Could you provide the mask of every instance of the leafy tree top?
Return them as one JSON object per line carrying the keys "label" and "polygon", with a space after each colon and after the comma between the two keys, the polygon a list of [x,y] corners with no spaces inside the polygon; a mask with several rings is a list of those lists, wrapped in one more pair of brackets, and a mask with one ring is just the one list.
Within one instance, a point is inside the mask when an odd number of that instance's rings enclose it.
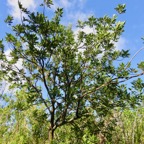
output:
{"label": "leafy tree top", "polygon": [[[116,21],[118,16],[114,15],[111,17],[107,16],[96,18],[93,16],[89,17],[87,21],[78,21],[78,28],[80,29],[76,40],[74,32],[70,26],[65,26],[61,24],[61,19],[63,12],[62,8],[57,9],[53,18],[49,20],[44,13],[36,12],[31,12],[24,8],[19,1],[19,9],[28,16],[21,17],[22,20],[20,24],[13,25],[12,19],[11,15],[7,17],[6,22],[11,25],[14,34],[8,33],[5,38],[6,42],[10,43],[12,48],[10,53],[11,59],[8,59],[5,53],[5,48],[1,40],[0,42],[1,54],[1,73],[5,73],[4,78],[11,83],[11,88],[15,88],[25,91],[25,100],[28,104],[24,106],[21,101],[17,107],[21,110],[28,109],[30,106],[35,105],[40,106],[42,103],[45,107],[45,115],[44,119],[48,120],[50,123],[49,131],[51,132],[49,139],[53,138],[54,132],[57,128],[65,124],[69,123],[71,124],[77,120],[84,117],[93,116],[95,112],[97,117],[104,117],[111,112],[111,110],[117,107],[124,107],[130,104],[138,103],[140,101],[134,96],[130,96],[130,94],[127,90],[126,86],[121,83],[133,78],[144,74],[144,72],[139,73],[134,69],[130,68],[130,64],[119,63],[119,66],[115,66],[114,62],[121,58],[126,58],[130,55],[128,50],[117,50],[115,47],[115,42],[117,42],[124,29],[125,22]],[[87,26],[94,29],[95,33],[86,34],[83,30]],[[125,13],[125,5],[119,5],[116,9],[119,13]],[[22,64],[22,69],[17,65],[21,60]],[[143,69],[143,63],[139,63],[139,68]],[[53,2],[47,1],[47,5],[50,6]],[[131,74],[135,74],[132,77]]]}

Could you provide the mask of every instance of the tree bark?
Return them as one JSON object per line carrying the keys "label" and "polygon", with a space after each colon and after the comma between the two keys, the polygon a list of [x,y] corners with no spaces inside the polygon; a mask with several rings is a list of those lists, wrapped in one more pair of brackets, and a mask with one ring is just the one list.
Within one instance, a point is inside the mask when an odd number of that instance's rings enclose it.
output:
{"label": "tree bark", "polygon": [[51,143],[54,138],[54,130],[53,129],[49,129],[48,136],[48,138],[49,144],[51,144]]}

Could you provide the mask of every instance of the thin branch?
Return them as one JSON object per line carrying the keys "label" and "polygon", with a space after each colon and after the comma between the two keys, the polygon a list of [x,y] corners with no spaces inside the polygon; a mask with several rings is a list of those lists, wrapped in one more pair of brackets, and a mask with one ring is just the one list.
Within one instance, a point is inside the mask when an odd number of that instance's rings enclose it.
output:
{"label": "thin branch", "polygon": [[56,128],[61,126],[65,124],[69,124],[70,122],[70,124],[74,122],[74,121],[79,119],[83,117],[87,117],[92,115],[92,113],[87,113],[79,117],[74,117],[69,120],[65,121],[67,120],[60,122],[62,123],[56,124],[55,125],[53,128],[55,131],[56,129]]}
{"label": "thin branch", "polygon": [[[11,69],[22,76],[23,76],[23,79],[24,77],[31,87],[32,86],[35,90],[36,92],[40,94],[40,99],[41,99],[48,110],[50,113],[50,109],[45,100],[42,96],[42,92],[41,94],[40,92],[37,88],[37,87],[32,84],[32,82],[28,79],[29,78],[25,76],[27,75],[21,73],[19,68],[16,66],[14,67],[18,70],[17,71],[11,68]],[[10,67],[7,67],[7,69],[10,69]]]}
{"label": "thin branch", "polygon": [[132,61],[139,53],[141,51],[144,49],[144,47],[143,47],[137,51],[130,60],[127,64],[125,68],[126,69],[127,69],[129,65]]}
{"label": "thin branch", "polygon": [[51,99],[52,99],[52,96],[50,94],[49,88],[48,88],[45,75],[44,70],[44,60],[42,58],[42,64],[40,60],[39,61],[40,64],[42,69],[41,68],[42,72],[42,75],[45,87],[47,91],[47,92]]}
{"label": "thin branch", "polygon": [[[143,72],[133,76],[127,77],[121,77],[115,78],[107,82],[96,88],[95,88],[92,90],[86,93],[79,98],[81,99],[86,96],[86,95],[96,93],[94,92],[104,87],[109,85],[110,84],[117,84],[122,83],[133,78],[134,78],[144,75],[144,70]],[[118,79],[125,79],[120,81],[114,81]]]}

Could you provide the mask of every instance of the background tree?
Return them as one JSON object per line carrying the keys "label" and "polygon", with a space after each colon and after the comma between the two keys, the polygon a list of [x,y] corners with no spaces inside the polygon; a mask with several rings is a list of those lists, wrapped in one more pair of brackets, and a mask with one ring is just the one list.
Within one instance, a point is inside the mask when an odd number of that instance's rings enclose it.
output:
{"label": "background tree", "polygon": [[[105,118],[112,114],[112,110],[118,107],[123,108],[127,106],[133,106],[140,101],[139,97],[130,94],[127,90],[127,86],[121,83],[144,74],[143,71],[139,73],[134,69],[130,67],[130,63],[126,64],[117,62],[118,58],[125,58],[129,56],[129,50],[118,50],[115,48],[115,44],[124,30],[124,26],[125,22],[121,22],[117,21],[117,16],[115,15],[111,17],[107,16],[96,18],[93,16],[88,18],[88,20],[83,22],[79,20],[78,25],[79,31],[76,40],[75,37],[74,32],[71,27],[62,25],[60,21],[63,13],[63,9],[59,8],[55,11],[55,16],[49,20],[45,13],[35,12],[31,12],[24,8],[20,2],[18,2],[21,13],[27,15],[21,17],[21,24],[12,25],[12,21],[13,19],[10,15],[6,20],[7,23],[12,26],[13,34],[7,33],[5,39],[11,46],[10,60],[5,54],[5,47],[3,46],[1,40],[1,61],[3,62],[1,65],[1,72],[6,74],[5,79],[11,84],[11,88],[17,90],[17,93],[22,93],[17,98],[15,107],[17,107],[19,112],[30,110],[35,106],[36,110],[34,110],[34,118],[37,118],[38,126],[32,120],[31,127],[36,126],[39,134],[43,131],[39,132],[41,123],[47,123],[47,127],[49,143],[51,143],[54,138],[54,132],[60,127],[64,125],[72,125],[77,123],[77,121],[85,120],[88,124],[89,118],[93,117],[92,123],[95,122],[99,123],[99,126],[94,134],[98,134],[105,125]],[[119,5],[116,9],[119,13],[125,13],[125,5]],[[86,26],[92,28],[96,32],[87,34],[83,30]],[[139,67],[143,70],[143,63],[139,63]],[[18,67],[18,63],[22,62],[22,67]],[[106,136],[106,129],[102,131]],[[21,119],[14,117],[19,121]]]}

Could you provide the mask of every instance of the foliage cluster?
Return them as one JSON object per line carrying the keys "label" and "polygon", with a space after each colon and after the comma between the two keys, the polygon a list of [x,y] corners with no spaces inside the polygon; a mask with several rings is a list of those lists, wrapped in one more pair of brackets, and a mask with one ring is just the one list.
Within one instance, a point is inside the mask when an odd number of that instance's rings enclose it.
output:
{"label": "foliage cluster", "polygon": [[[97,143],[101,144],[106,143],[130,143],[128,142],[137,143],[142,142],[143,138],[142,129],[144,123],[140,120],[143,110],[139,113],[134,111],[129,110],[123,112],[124,108],[132,109],[142,103],[143,97],[143,89],[144,83],[140,78],[132,82],[132,87],[128,89],[124,82],[137,77],[143,75],[144,66],[142,62],[138,64],[138,68],[132,68],[130,63],[119,62],[119,59],[129,57],[129,50],[120,50],[116,49],[115,44],[119,39],[124,29],[125,22],[121,22],[117,20],[117,15],[96,18],[92,16],[85,21],[79,21],[77,26],[79,31],[76,37],[71,26],[65,26],[61,24],[61,19],[63,12],[62,8],[57,9],[52,19],[48,19],[45,13],[35,12],[31,12],[24,8],[22,4],[18,2],[22,15],[20,24],[13,24],[13,18],[9,15],[5,21],[11,26],[13,33],[6,33],[5,41],[11,45],[11,50],[9,58],[5,53],[6,49],[1,39],[0,44],[0,51],[1,69],[0,74],[3,80],[9,82],[11,89],[14,89],[12,96],[6,94],[1,96],[2,101],[0,109],[0,124],[1,128],[0,133],[0,143],[38,144],[51,143],[63,143],[67,144],[74,143],[82,143],[86,144]],[[118,5],[115,9],[120,14],[125,12],[125,5]],[[82,30],[86,27],[92,28],[94,32],[87,34]],[[127,130],[130,124],[133,123],[138,130]],[[53,1],[45,1],[49,8]],[[123,113],[119,120],[116,114],[121,112]],[[121,135],[115,135],[112,131],[115,131]],[[45,4],[42,4],[43,9],[45,10]]]}

